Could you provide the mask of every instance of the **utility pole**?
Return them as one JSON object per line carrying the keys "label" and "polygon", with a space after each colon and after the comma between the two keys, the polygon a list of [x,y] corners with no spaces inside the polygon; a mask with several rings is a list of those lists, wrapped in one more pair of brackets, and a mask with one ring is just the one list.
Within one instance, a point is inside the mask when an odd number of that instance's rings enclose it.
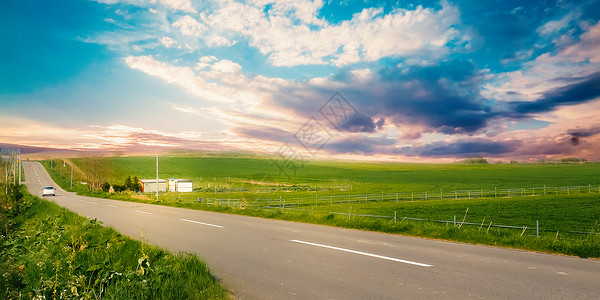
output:
{"label": "utility pole", "polygon": [[7,194],[8,182],[8,164],[6,164],[5,169],[5,194]]}
{"label": "utility pole", "polygon": [[159,179],[158,158],[158,153],[156,156],[156,197],[157,201],[159,197]]}
{"label": "utility pole", "polygon": [[21,174],[22,164],[22,160],[20,151],[19,149],[18,158],[18,164],[19,180],[19,185],[21,185],[22,181]]}

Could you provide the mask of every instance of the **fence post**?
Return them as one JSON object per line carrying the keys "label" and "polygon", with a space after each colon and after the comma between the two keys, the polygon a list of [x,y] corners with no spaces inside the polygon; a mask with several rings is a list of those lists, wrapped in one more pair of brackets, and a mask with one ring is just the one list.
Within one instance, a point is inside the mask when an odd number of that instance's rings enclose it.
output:
{"label": "fence post", "polygon": [[425,194],[425,200],[428,200],[428,195],[426,191]]}
{"label": "fence post", "polygon": [[546,195],[546,185],[544,185],[544,195]]}
{"label": "fence post", "polygon": [[539,220],[536,220],[536,237],[539,237]]}
{"label": "fence post", "polygon": [[443,200],[443,189],[440,189],[440,200]]}
{"label": "fence post", "polygon": [[396,202],[398,202],[398,197],[399,199],[398,194],[398,193],[396,193]]}
{"label": "fence post", "polygon": [[454,215],[453,221],[453,225],[456,226],[456,215]]}
{"label": "fence post", "polygon": [[495,187],[494,194],[495,194],[495,198],[497,198],[497,187]]}
{"label": "fence post", "polygon": [[397,211],[394,211],[394,223],[396,223],[397,219]]}

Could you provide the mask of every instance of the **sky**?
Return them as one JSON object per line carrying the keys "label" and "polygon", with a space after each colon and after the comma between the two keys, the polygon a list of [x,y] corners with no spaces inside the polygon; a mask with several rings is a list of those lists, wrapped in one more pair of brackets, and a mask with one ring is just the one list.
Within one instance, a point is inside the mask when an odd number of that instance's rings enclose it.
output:
{"label": "sky", "polygon": [[453,161],[475,156],[504,161],[533,161],[571,157],[600,161],[600,1],[303,1],[87,0],[2,0],[0,10],[0,143],[77,150],[145,151],[150,152],[187,149],[262,153],[281,158],[281,163],[318,158],[405,161]]}

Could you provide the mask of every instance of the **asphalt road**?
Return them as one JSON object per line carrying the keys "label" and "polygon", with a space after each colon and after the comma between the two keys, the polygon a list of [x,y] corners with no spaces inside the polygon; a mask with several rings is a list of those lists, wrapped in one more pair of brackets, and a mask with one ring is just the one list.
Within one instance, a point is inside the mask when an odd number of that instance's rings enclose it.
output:
{"label": "asphalt road", "polygon": [[95,218],[125,234],[176,251],[194,252],[206,260],[214,275],[240,299],[499,299],[600,299],[600,260],[595,260],[441,241],[249,217],[78,196],[60,189],[38,162],[24,162],[26,184],[33,195],[41,196],[42,185],[55,185],[57,196],[46,198],[81,215]]}

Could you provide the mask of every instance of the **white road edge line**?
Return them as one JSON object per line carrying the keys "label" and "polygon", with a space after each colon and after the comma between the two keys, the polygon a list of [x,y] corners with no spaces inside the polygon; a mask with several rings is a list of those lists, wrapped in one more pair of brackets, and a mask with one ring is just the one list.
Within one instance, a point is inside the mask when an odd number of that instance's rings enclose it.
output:
{"label": "white road edge line", "polygon": [[104,205],[106,206],[116,208],[120,208],[118,206],[107,204]]}
{"label": "white road edge line", "polygon": [[179,219],[182,221],[198,224],[203,225],[215,227],[222,228],[224,228],[224,226],[217,225],[201,222],[185,219]]}
{"label": "white road edge line", "polygon": [[321,247],[340,251],[357,254],[378,258],[382,259],[414,265],[424,267],[432,267],[432,265],[416,262],[400,259],[385,256],[374,254],[358,251],[347,249],[331,246],[320,244],[303,241],[297,240],[289,240],[292,242]]}
{"label": "white road edge line", "polygon": [[153,213],[137,210],[132,210],[135,212],[146,214],[152,215],[151,214]]}

